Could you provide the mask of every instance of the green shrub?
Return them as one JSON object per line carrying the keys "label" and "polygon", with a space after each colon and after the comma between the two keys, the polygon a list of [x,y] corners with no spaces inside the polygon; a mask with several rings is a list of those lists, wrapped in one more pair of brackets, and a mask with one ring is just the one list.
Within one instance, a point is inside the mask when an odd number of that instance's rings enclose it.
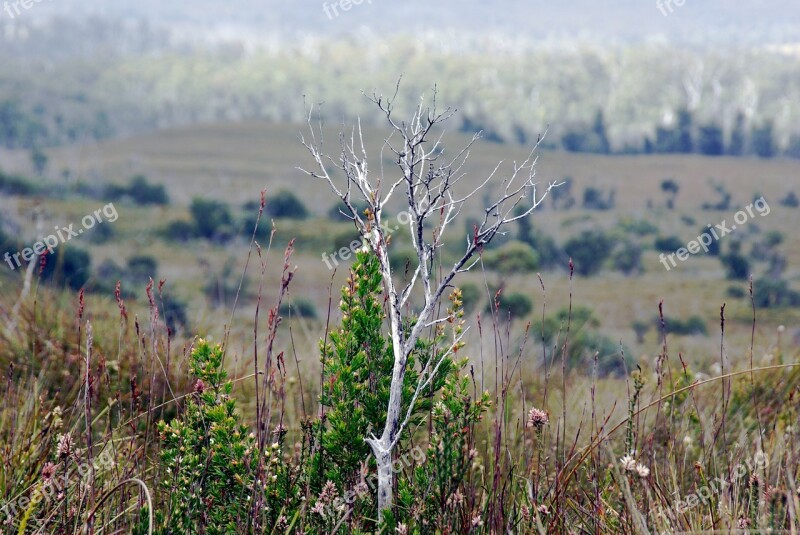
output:
{"label": "green shrub", "polygon": [[795,307],[800,306],[800,292],[792,290],[787,280],[764,277],[753,282],[754,301],[756,306],[760,308],[770,308],[790,306]]}
{"label": "green shrub", "polygon": [[87,283],[91,275],[91,256],[86,250],[64,244],[56,249],[54,253],[46,255],[45,266],[41,275],[43,279],[59,285],[63,285],[74,290],[79,290]]}
{"label": "green shrub", "polygon": [[737,252],[732,252],[726,255],[720,256],[720,260],[725,268],[727,278],[733,280],[745,280],[751,275],[750,264],[746,257]]}
{"label": "green shrub", "polygon": [[24,177],[6,174],[0,171],[0,193],[11,196],[31,196],[40,193],[41,187],[24,178]]}
{"label": "green shrub", "polygon": [[601,324],[589,307],[577,306],[570,313],[569,309],[561,309],[556,313],[534,323],[531,328],[531,332],[544,335],[544,345],[551,348],[557,346],[557,353],[547,358],[562,358],[568,323],[569,325],[569,342],[566,346],[567,350],[566,361],[568,370],[583,370],[587,375],[593,372],[595,354],[597,359],[597,372],[600,377],[612,375],[618,377],[624,375],[628,366],[628,370],[632,364],[628,351],[618,343],[594,331]]}
{"label": "green shrub", "polygon": [[232,225],[233,219],[228,205],[220,201],[199,198],[195,198],[191,203],[190,210],[193,220],[194,231],[197,236],[208,239],[222,239],[230,236],[233,230]]}
{"label": "green shrub", "polygon": [[748,294],[747,290],[739,286],[729,286],[726,290],[726,295],[731,298],[738,299],[746,297]]}
{"label": "green shrub", "polygon": [[654,242],[654,246],[656,251],[666,253],[673,253],[679,249],[683,248],[685,244],[681,240],[678,236],[668,236],[666,237],[657,237]]}
{"label": "green shrub", "polygon": [[213,346],[201,339],[190,355],[191,374],[197,379],[193,392],[188,398],[182,415],[168,424],[162,421],[157,426],[162,446],[160,454],[161,464],[166,473],[162,481],[167,509],[162,533],[181,535],[197,533],[220,534],[235,533],[250,515],[252,486],[258,463],[257,446],[254,437],[242,423],[231,394],[232,386],[222,365],[223,352],[220,346]]}
{"label": "green shrub", "polygon": [[483,293],[481,289],[476,284],[466,283],[460,286],[463,305],[463,309],[466,314],[471,314],[477,307],[482,297]]}
{"label": "green shrub", "polygon": [[187,242],[197,237],[197,233],[195,226],[192,222],[183,220],[177,220],[169,223],[163,231],[163,235],[166,239],[181,242]]}
{"label": "green shrub", "polygon": [[489,311],[496,307],[498,314],[501,319],[505,319],[509,317],[512,319],[522,319],[529,315],[533,308],[533,301],[525,294],[513,292],[510,293],[502,292],[499,297],[495,295],[494,300],[488,304],[486,310]]}
{"label": "green shrub", "polygon": [[539,258],[537,253],[528,244],[517,241],[508,243],[497,249],[485,252],[483,256],[484,265],[489,269],[497,271],[502,274],[525,273],[531,273],[537,271],[539,264]]}
{"label": "green shrub", "polygon": [[103,194],[107,200],[118,201],[129,199],[134,203],[141,206],[150,205],[168,205],[170,202],[168,194],[164,185],[160,184],[151,184],[144,175],[136,175],[130,179],[127,185],[123,186],[112,184],[107,185]]}
{"label": "green shrub", "polygon": [[[664,322],[667,334],[672,334],[680,336],[687,336],[700,335],[707,336],[708,334],[706,323],[702,317],[696,316],[692,316],[684,320],[673,318],[665,318]],[[654,321],[658,328],[661,328],[660,319],[657,317]]]}
{"label": "green shrub", "polygon": [[621,246],[615,249],[612,259],[613,264],[616,269],[626,275],[636,274],[642,272],[642,249],[638,244],[631,242],[624,242]]}
{"label": "green shrub", "polygon": [[127,264],[127,268],[124,279],[128,284],[135,285],[146,285],[150,279],[158,280],[158,262],[154,257],[147,255],[138,255],[128,259]]}
{"label": "green shrub", "polygon": [[283,190],[278,192],[272,196],[267,198],[265,209],[267,215],[274,218],[297,219],[301,220],[308,218],[309,213],[302,201],[292,192]]}
{"label": "green shrub", "polygon": [[[327,215],[332,221],[345,222],[350,221],[350,213],[348,208],[342,203],[337,203],[330,208]],[[351,201],[351,202],[359,215],[364,216],[368,205],[365,201]],[[386,216],[385,211],[382,216]]]}
{"label": "green shrub", "polygon": [[587,230],[567,241],[564,247],[565,251],[573,260],[575,270],[579,275],[586,276],[590,276],[599,272],[602,268],[605,261],[609,256],[613,247],[613,239],[609,236],[601,231],[597,230]]}
{"label": "green shrub", "polygon": [[284,303],[280,308],[280,314],[287,317],[300,317],[310,319],[317,319],[317,312],[314,303],[305,298],[299,298],[290,303]]}

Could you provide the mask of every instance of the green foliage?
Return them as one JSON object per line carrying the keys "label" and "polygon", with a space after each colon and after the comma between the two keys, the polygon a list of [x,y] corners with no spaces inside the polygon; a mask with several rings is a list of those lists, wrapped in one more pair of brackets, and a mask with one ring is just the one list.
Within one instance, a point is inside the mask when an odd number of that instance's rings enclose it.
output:
{"label": "green foliage", "polygon": [[602,268],[605,261],[610,255],[615,241],[610,236],[599,230],[587,230],[576,236],[573,237],[566,242],[564,246],[565,252],[573,259],[575,270],[579,275],[586,276],[591,276],[597,274]]}
{"label": "green foliage", "polygon": [[31,150],[30,158],[35,172],[37,176],[43,176],[46,169],[49,160],[47,155],[37,146],[34,146]]}
{"label": "green foliage", "polygon": [[770,120],[752,129],[751,138],[752,149],[753,153],[762,158],[770,158],[776,155],[776,146],[774,138],[774,123]]}
{"label": "green foliage", "polygon": [[[612,375],[619,377],[625,373],[626,365],[630,368],[631,364],[629,353],[616,342],[600,334],[596,330],[600,323],[592,310],[587,307],[577,306],[570,313],[569,309],[562,309],[542,320],[537,320],[530,329],[538,337],[543,336],[544,345],[551,348],[557,346],[556,358],[561,358],[565,341],[567,349],[566,361],[568,370],[582,369],[588,374],[593,369],[595,354],[597,355],[597,374],[602,377]],[[566,338],[569,324],[569,339]],[[627,356],[623,360],[623,353]]]}
{"label": "green foliage", "polygon": [[254,436],[241,424],[235,401],[231,395],[232,386],[222,365],[223,352],[220,346],[213,346],[201,339],[190,355],[190,371],[197,379],[193,393],[188,397],[182,416],[169,423],[159,422],[158,431],[162,446],[160,453],[161,464],[166,473],[162,481],[167,507],[164,523],[160,533],[178,535],[199,533],[218,534],[236,533],[241,525],[247,525],[250,514],[253,478],[258,462],[258,452]]}
{"label": "green foliage", "polygon": [[[476,428],[491,405],[489,393],[484,391],[477,399],[473,399],[473,386],[468,375],[459,375],[459,371],[466,367],[469,362],[465,359],[456,364],[442,387],[440,399],[434,406],[431,415],[432,430],[424,462],[418,463],[409,478],[400,478],[398,488],[399,519],[405,524],[420,526],[424,533],[469,533],[473,527],[465,498],[472,494],[475,481],[480,472],[476,462]],[[395,530],[395,522],[386,526]]]}
{"label": "green foliage", "polygon": [[800,200],[795,192],[789,191],[786,196],[779,201],[782,206],[790,208],[795,208],[800,207]]}
{"label": "green foliage", "polygon": [[626,275],[639,274],[642,270],[642,248],[634,242],[626,241],[619,247],[615,249],[612,258],[613,265],[617,270]]}
{"label": "green foliage", "polygon": [[726,275],[728,279],[735,280],[746,280],[751,274],[750,264],[745,256],[736,251],[732,251],[727,254],[719,257],[721,262],[726,270]]}
{"label": "green foliage", "polygon": [[699,127],[698,150],[701,154],[712,156],[719,156],[724,154],[724,131],[717,123],[710,123]]}
{"label": "green foliage", "polygon": [[163,184],[151,184],[144,175],[136,175],[130,179],[126,186],[114,185],[107,185],[104,194],[105,198],[114,202],[128,199],[137,205],[143,206],[150,205],[168,205],[170,202],[168,194]]}
{"label": "green foliage", "polygon": [[785,307],[789,306],[794,307],[800,306],[800,292],[793,290],[790,286],[788,281],[781,279],[775,279],[768,277],[764,277],[753,282],[754,301],[756,306],[760,308],[766,308]]}
{"label": "green foliage", "polygon": [[299,198],[293,193],[289,191],[283,190],[267,198],[265,209],[266,214],[271,217],[302,220],[307,218],[309,214],[305,206]]}
{"label": "green foliage", "polygon": [[649,235],[657,234],[659,229],[658,226],[644,219],[637,220],[632,218],[624,217],[619,221],[617,225],[622,231],[639,237],[643,237]]}
{"label": "green foliage", "polygon": [[528,244],[518,241],[510,242],[495,250],[487,251],[483,256],[484,265],[489,269],[497,271],[503,274],[526,273],[533,273],[538,269],[539,263],[539,258],[537,253]]}
{"label": "green foliage", "polygon": [[[667,334],[672,334],[682,336],[702,335],[707,337],[708,333],[706,323],[702,317],[696,316],[692,316],[684,320],[673,318],[665,318],[664,320]],[[661,326],[660,319],[657,316],[654,321],[659,330]]]}
{"label": "green foliage", "polygon": [[317,312],[314,303],[310,300],[302,297],[294,300],[290,303],[283,303],[280,309],[280,314],[285,316],[300,317],[310,319],[317,319]]}
{"label": "green foliage", "polygon": [[500,319],[505,319],[509,317],[512,319],[524,319],[533,309],[533,301],[527,295],[516,292],[507,293],[503,290],[498,296],[495,292],[494,302],[487,305],[487,311],[491,311],[493,307],[498,312]]}
{"label": "green foliage", "polygon": [[481,288],[477,285],[472,283],[466,283],[461,285],[460,289],[461,291],[463,306],[463,310],[465,314],[471,314],[477,307],[483,295]]}
{"label": "green foliage", "polygon": [[[321,450],[314,458],[314,483],[319,486],[326,481],[332,481],[339,489],[352,488],[357,482],[361,465],[367,461],[370,450],[364,439],[371,433],[380,434],[385,422],[394,358],[391,342],[383,333],[385,317],[382,294],[382,280],[378,258],[369,252],[358,252],[347,282],[342,291],[340,309],[342,313],[341,327],[330,334],[330,341],[321,347],[324,380],[320,400],[324,408],[324,416],[317,429]],[[403,415],[407,410],[419,377],[418,364],[421,368],[432,359],[441,357],[441,340],[419,341],[416,349],[408,358],[403,390]],[[446,357],[427,394],[418,400],[414,408],[411,428],[432,407],[431,395],[440,389],[452,366],[451,360]]]}
{"label": "green foliage", "polygon": [[[341,202],[332,206],[329,210],[327,216],[333,221],[342,222],[346,222],[350,221],[350,217],[351,215],[348,208]],[[354,207],[359,215],[363,216],[369,205],[364,201],[351,201]]]}
{"label": "green foliage", "polygon": [[42,279],[58,285],[63,285],[74,290],[78,290],[86,284],[91,276],[91,256],[87,251],[71,245],[65,244],[54,250],[53,254],[47,254],[44,268],[41,273]]}
{"label": "green foliage", "polygon": [[582,205],[584,209],[589,210],[601,210],[601,211],[613,209],[615,205],[615,190],[611,189],[606,194],[602,189],[593,187],[587,187],[584,192]]}
{"label": "green foliage", "polygon": [[19,176],[6,174],[0,171],[0,193],[11,196],[32,196],[40,193],[41,187],[35,184],[26,178]]}
{"label": "green foliage", "polygon": [[194,198],[190,206],[190,212],[193,220],[194,234],[200,237],[208,239],[224,239],[232,234],[232,230],[233,219],[228,205],[222,202],[215,200],[199,198]]}
{"label": "green foliage", "polygon": [[654,241],[654,247],[657,251],[667,253],[672,253],[684,247],[684,243],[678,236],[659,236]]}

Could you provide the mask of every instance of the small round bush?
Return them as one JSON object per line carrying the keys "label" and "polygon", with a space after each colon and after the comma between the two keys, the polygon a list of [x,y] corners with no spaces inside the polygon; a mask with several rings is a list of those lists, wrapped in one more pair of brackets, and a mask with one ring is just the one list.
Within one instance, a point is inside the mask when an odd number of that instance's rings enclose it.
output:
{"label": "small round bush", "polygon": [[294,219],[302,220],[308,218],[309,213],[302,201],[290,191],[282,190],[267,199],[265,208],[268,215],[275,218]]}
{"label": "small round bush", "polygon": [[654,246],[656,250],[660,252],[669,253],[674,252],[684,247],[684,242],[680,241],[682,240],[676,236],[668,236],[666,237],[659,237],[655,239]]}
{"label": "small round bush", "polygon": [[609,236],[603,232],[598,230],[591,230],[583,232],[579,235],[568,240],[564,247],[565,251],[573,261],[577,274],[584,276],[590,276],[599,272],[602,268],[605,261],[610,254],[614,244],[614,240]]}
{"label": "small round bush", "polygon": [[[517,292],[508,293],[502,292],[497,300],[497,303],[499,307],[498,312],[502,320],[510,315],[511,319],[518,319],[526,317],[533,310],[533,301],[527,295]],[[494,298],[487,308],[487,310],[491,310],[495,304]]]}
{"label": "small round bush", "polygon": [[290,303],[284,303],[280,308],[280,314],[287,317],[300,317],[310,319],[317,319],[317,313],[315,305],[309,300],[305,298],[299,298]]}
{"label": "small round bush", "polygon": [[508,243],[497,249],[485,253],[483,258],[484,264],[488,269],[495,270],[503,274],[522,273],[526,273],[535,272],[539,266],[539,257],[535,250],[525,243],[517,241],[513,241]]}
{"label": "small round bush", "polygon": [[481,299],[482,292],[478,285],[471,283],[466,283],[461,286],[463,309],[465,314],[469,314],[475,310]]}

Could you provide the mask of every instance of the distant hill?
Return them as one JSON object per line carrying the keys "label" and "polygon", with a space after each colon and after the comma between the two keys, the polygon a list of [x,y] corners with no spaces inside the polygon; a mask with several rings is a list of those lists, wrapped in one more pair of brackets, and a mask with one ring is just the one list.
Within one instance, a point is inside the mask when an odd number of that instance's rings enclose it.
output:
{"label": "distant hill", "polygon": [[346,11],[329,7],[327,16],[322,5],[338,6],[341,0],[290,2],[271,0],[241,0],[234,2],[215,0],[113,0],[57,0],[37,5],[31,11],[42,17],[56,12],[75,17],[97,15],[114,18],[143,18],[153,22],[180,26],[191,31],[203,31],[207,37],[218,32],[234,35],[250,30],[258,37],[268,41],[265,31],[298,32],[318,35],[348,33],[364,28],[381,33],[392,32],[411,33],[447,29],[481,32],[492,31],[512,37],[565,40],[575,39],[632,41],[660,36],[669,40],[688,42],[783,42],[800,41],[800,12],[796,0],[754,0],[747,2],[731,2],[727,0],[686,0],[681,8],[674,5],[672,14],[665,6],[663,15],[655,0],[611,0],[600,2],[593,0],[571,0],[567,1],[523,0],[482,1],[476,0],[405,0],[401,2],[386,0],[365,0]]}

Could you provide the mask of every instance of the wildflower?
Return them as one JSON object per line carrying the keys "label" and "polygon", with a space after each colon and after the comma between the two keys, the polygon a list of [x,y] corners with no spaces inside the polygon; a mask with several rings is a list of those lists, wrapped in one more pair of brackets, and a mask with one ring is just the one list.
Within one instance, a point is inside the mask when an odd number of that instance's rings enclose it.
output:
{"label": "wildflower", "polygon": [[56,466],[51,462],[47,462],[44,466],[42,470],[42,476],[45,481],[50,480],[55,474],[56,470]]}
{"label": "wildflower", "polygon": [[58,458],[67,458],[73,453],[74,449],[74,443],[70,434],[66,433],[58,436],[57,455]]}
{"label": "wildflower", "polygon": [[477,515],[474,515],[471,521],[471,524],[472,528],[475,528],[483,526],[484,524],[483,520]]}
{"label": "wildflower", "polygon": [[318,499],[325,504],[332,503],[337,496],[337,490],[335,485],[332,481],[328,480],[323,489]]}
{"label": "wildflower", "polygon": [[525,523],[530,522],[531,518],[531,514],[529,509],[526,505],[522,505],[521,508],[521,515]]}
{"label": "wildflower", "polygon": [[198,379],[195,384],[194,387],[194,391],[199,394],[203,394],[206,388],[204,383],[202,380]]}
{"label": "wildflower", "polygon": [[549,418],[548,414],[544,411],[536,408],[532,408],[528,414],[527,427],[533,427],[539,430],[545,425],[549,423]]}
{"label": "wildflower", "polygon": [[638,475],[642,478],[645,478],[649,476],[650,472],[649,468],[642,464],[637,463],[636,467],[636,471]]}
{"label": "wildflower", "polygon": [[548,515],[549,513],[549,509],[546,505],[542,504],[537,507],[537,510],[540,515]]}
{"label": "wildflower", "polygon": [[287,527],[288,521],[287,517],[283,515],[281,515],[277,520],[274,529],[280,532],[281,532],[285,531]]}
{"label": "wildflower", "polygon": [[621,464],[623,469],[627,471],[635,471],[637,464],[635,460],[632,455],[628,454],[619,460],[620,464]]}
{"label": "wildflower", "polygon": [[456,491],[449,496],[447,500],[447,506],[454,508],[460,506],[464,501],[464,497],[460,490],[461,489],[456,489]]}
{"label": "wildflower", "polygon": [[408,533],[408,528],[406,524],[402,523],[400,523],[396,528],[396,532],[400,535],[407,535]]}

